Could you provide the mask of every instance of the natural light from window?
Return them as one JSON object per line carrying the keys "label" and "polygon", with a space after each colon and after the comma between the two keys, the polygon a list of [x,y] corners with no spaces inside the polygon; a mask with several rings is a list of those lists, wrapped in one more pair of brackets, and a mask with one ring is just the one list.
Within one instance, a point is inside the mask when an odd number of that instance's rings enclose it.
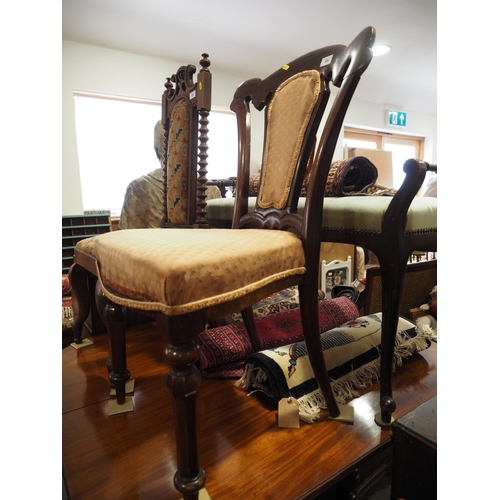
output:
{"label": "natural light from window", "polygon": [[161,117],[161,106],[154,102],[138,102],[82,95],[75,95],[75,116],[80,175],[84,210],[111,210],[112,215],[119,215],[127,186],[133,179],[161,167],[154,150],[154,126]]}
{"label": "natural light from window", "polygon": [[[84,211],[103,210],[110,210],[113,216],[119,216],[128,184],[136,178],[161,167],[154,150],[154,128],[161,115],[161,105],[160,101],[121,98],[80,92],[74,92],[76,131],[81,184]],[[222,109],[213,109],[209,115],[208,168],[207,179],[219,179],[237,175],[237,133],[235,115],[231,111]]]}
{"label": "natural light from window", "polygon": [[399,189],[401,185],[404,180],[406,174],[404,173],[403,166],[406,160],[410,158],[416,158],[417,156],[415,147],[410,145],[405,145],[389,143],[385,143],[384,146],[384,150],[388,151],[392,151],[393,167],[393,181],[395,189]]}

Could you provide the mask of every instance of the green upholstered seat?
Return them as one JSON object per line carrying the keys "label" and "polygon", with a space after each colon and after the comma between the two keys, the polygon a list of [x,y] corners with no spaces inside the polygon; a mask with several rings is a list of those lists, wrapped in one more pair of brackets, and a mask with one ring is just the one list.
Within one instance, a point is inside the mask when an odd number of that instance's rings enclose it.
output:
{"label": "green upholstered seat", "polygon": [[[349,196],[347,197],[328,197],[324,198],[322,225],[324,231],[332,230],[349,233],[358,233],[376,234],[381,233],[383,218],[392,199],[392,196]],[[437,198],[423,197],[414,197],[407,214],[406,231],[409,234],[432,231],[437,231]],[[207,201],[207,222],[214,227],[218,227],[231,224],[234,207],[234,199],[228,198],[221,198]],[[305,198],[299,198],[298,212],[303,213]],[[249,211],[254,210],[256,197],[250,197],[249,202]]]}

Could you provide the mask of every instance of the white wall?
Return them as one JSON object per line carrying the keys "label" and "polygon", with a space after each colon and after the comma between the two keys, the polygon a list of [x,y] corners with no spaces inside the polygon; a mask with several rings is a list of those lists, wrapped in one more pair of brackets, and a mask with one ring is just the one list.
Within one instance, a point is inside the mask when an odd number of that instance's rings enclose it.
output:
{"label": "white wall", "polygon": [[[160,100],[164,89],[165,78],[176,72],[180,65],[188,63],[194,64],[198,67],[201,54],[193,54],[192,61],[171,61],[161,58],[144,56],[63,40],[62,49],[62,215],[78,214],[83,212],[74,115],[73,90],[82,90]],[[217,61],[210,57],[212,64],[210,68],[212,75],[212,106],[229,107],[235,90],[246,77],[260,75],[250,75],[244,76],[217,71]],[[346,124],[391,131],[385,125],[385,107],[359,101],[353,100],[345,120]],[[426,160],[436,162],[437,142],[437,128],[435,116],[411,114],[408,117],[408,126],[404,133],[426,136]],[[342,148],[337,147],[335,158],[342,158]],[[252,144],[256,151],[261,148],[261,144]]]}
{"label": "white wall", "polygon": [[437,119],[436,115],[430,115],[411,111],[407,113],[407,126],[404,128],[386,126],[386,112],[390,105],[383,106],[353,99],[346,115],[345,125],[367,128],[379,131],[401,134],[407,134],[416,136],[425,137],[425,151],[423,160],[433,163],[437,163]]}
{"label": "white wall", "polygon": [[[63,184],[62,203],[62,215],[69,215],[83,213],[74,113],[73,90],[82,90],[160,100],[164,90],[164,83],[182,64],[191,63],[199,67],[200,54],[193,54],[193,60],[181,62],[139,55],[63,40],[62,47],[62,180]],[[243,79],[241,76],[219,73],[215,65],[210,67],[212,74],[212,106],[229,107],[234,91]]]}

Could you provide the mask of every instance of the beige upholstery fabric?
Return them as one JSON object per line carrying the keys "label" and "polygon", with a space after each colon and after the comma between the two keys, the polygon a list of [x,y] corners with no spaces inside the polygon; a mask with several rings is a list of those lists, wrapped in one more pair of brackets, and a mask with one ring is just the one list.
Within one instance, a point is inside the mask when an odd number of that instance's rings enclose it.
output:
{"label": "beige upholstery fabric", "polygon": [[167,205],[168,219],[170,223],[181,224],[187,224],[187,217],[189,201],[188,197],[189,167],[190,150],[189,137],[191,110],[188,100],[181,99],[174,106],[172,112],[168,140],[167,163],[167,182],[168,186],[167,195]]}
{"label": "beige upholstery fabric", "polygon": [[286,205],[297,160],[302,144],[302,139],[318,97],[320,89],[320,77],[318,72],[310,70],[297,74],[282,84],[277,90],[268,107],[267,114],[268,124],[263,163],[263,171],[261,185],[259,193],[259,206],[266,208],[274,207],[282,210]]}
{"label": "beige upholstery fabric", "polygon": [[236,230],[232,229],[139,229],[106,233],[95,238],[96,251],[100,281],[106,296],[118,304],[145,310],[158,310],[170,315],[187,313],[239,297],[283,277],[304,273],[305,258],[302,243],[298,236],[289,232],[255,229]]}
{"label": "beige upholstery fabric", "polygon": [[[328,197],[324,199],[323,216],[322,224],[323,228],[329,228],[342,231],[380,233],[382,224],[383,215],[393,198],[389,196],[353,196],[351,197]],[[406,227],[406,233],[412,233],[433,230],[437,230],[437,198],[415,197],[409,209]],[[234,200],[228,198],[208,201],[206,221],[231,221],[233,212]],[[302,215],[304,206],[305,198],[299,198],[298,212]],[[254,211],[256,197],[250,197],[249,202],[249,211]]]}

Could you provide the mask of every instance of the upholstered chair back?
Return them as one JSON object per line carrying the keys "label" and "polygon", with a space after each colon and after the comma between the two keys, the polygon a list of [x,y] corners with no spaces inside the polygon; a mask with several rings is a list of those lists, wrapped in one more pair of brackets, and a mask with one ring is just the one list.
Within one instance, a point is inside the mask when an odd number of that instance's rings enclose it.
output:
{"label": "upholstered chair back", "polygon": [[190,158],[190,154],[197,152],[190,149],[190,122],[192,115],[189,103],[186,99],[182,98],[177,101],[174,105],[170,117],[170,122],[167,141],[166,169],[167,187],[166,199],[168,223],[179,225],[188,225],[188,221],[189,201],[188,190],[190,179]]}

